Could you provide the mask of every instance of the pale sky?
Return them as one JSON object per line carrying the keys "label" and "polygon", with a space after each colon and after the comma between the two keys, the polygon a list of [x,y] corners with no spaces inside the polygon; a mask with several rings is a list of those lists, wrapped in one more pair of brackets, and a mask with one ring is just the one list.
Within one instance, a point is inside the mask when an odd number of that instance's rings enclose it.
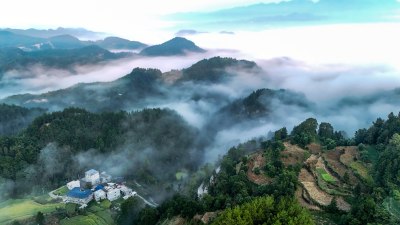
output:
{"label": "pale sky", "polygon": [[44,28],[71,27],[81,27],[96,31],[106,32],[128,38],[144,41],[144,39],[153,40],[163,38],[169,36],[162,30],[174,25],[163,21],[160,17],[164,15],[180,12],[201,11],[211,11],[220,9],[257,3],[278,2],[279,0],[192,0],[171,0],[167,1],[153,0],[143,0],[139,1],[125,0],[72,0],[66,1],[44,0],[27,1],[25,0],[4,1],[0,9],[0,27],[23,28]]}

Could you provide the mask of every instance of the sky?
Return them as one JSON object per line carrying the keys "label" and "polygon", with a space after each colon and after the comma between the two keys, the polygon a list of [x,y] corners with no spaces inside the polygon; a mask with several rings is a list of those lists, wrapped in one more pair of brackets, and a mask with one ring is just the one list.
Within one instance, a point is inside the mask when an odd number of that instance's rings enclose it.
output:
{"label": "sky", "polygon": [[0,27],[23,28],[42,28],[73,27],[81,27],[96,31],[105,32],[134,39],[139,39],[145,42],[147,41],[143,39],[153,40],[162,37],[166,37],[172,35],[163,31],[176,24],[166,21],[162,17],[173,13],[197,11],[206,11],[232,7],[262,2],[277,2],[273,0],[210,0],[171,0],[167,1],[151,0],[142,1],[120,0],[107,1],[105,0],[70,0],[66,1],[42,0],[31,1],[21,0],[13,0],[2,4],[0,11]]}
{"label": "sky", "polygon": [[[328,24],[342,23],[348,21],[356,22],[372,20],[377,21],[391,21],[400,19],[400,9],[394,4],[396,0],[300,0],[193,0],[189,1],[183,0],[171,0],[167,1],[153,0],[140,1],[116,0],[112,1],[98,0],[72,0],[66,1],[38,0],[34,1],[14,0],[3,4],[0,10],[0,27],[21,28],[37,28],[78,27],[111,34],[151,44],[170,38],[180,29],[202,29],[202,31],[220,31],[224,30],[233,31],[252,29],[258,31],[278,26],[287,26],[303,24],[319,25],[318,21]],[[264,4],[271,3],[267,9]]]}

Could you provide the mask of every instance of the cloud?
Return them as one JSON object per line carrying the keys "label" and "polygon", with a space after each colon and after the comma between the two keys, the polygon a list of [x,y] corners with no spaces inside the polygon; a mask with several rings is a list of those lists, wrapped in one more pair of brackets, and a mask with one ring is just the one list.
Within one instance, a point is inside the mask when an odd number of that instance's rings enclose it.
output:
{"label": "cloud", "polygon": [[191,29],[183,29],[181,30],[180,30],[174,35],[179,36],[186,36],[195,35],[203,33],[207,33],[208,32],[199,31]]}

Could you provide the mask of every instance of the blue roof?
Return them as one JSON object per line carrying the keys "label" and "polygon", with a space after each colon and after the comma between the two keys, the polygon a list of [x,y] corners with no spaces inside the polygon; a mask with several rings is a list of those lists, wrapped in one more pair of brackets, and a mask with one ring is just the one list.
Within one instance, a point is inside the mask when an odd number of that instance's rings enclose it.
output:
{"label": "blue roof", "polygon": [[104,189],[104,186],[103,185],[97,185],[94,190],[95,191],[99,190],[102,189],[100,190]]}
{"label": "blue roof", "polygon": [[88,189],[81,191],[82,190],[78,187],[76,187],[74,188],[68,192],[67,196],[70,197],[75,198],[84,199],[88,197],[92,194],[92,191]]}

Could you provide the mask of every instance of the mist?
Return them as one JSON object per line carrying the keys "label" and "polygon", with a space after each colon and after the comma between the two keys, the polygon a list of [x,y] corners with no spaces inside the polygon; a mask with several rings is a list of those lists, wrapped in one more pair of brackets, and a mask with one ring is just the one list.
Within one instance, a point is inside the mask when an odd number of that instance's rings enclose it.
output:
{"label": "mist", "polygon": [[[121,60],[89,66],[77,66],[67,71],[35,65],[23,71],[8,71],[1,81],[0,98],[16,94],[29,93],[37,94],[69,87],[80,83],[107,82],[115,80],[129,74],[135,67],[156,68],[162,71],[162,84],[155,87],[163,96],[145,96],[137,102],[131,101],[115,110],[137,111],[146,108],[162,108],[174,110],[193,128],[197,130],[202,143],[201,147],[189,149],[191,156],[196,156],[199,164],[215,162],[232,147],[252,139],[264,139],[268,137],[268,133],[284,127],[290,132],[294,126],[311,117],[315,118],[320,122],[330,122],[336,130],[345,131],[350,138],[356,130],[370,126],[377,117],[385,118],[391,112],[398,113],[400,106],[400,102],[396,101],[400,94],[394,90],[400,87],[400,49],[397,43],[400,39],[399,24],[335,25],[273,29],[260,32],[236,32],[230,35],[215,33],[200,33],[189,36],[196,44],[207,49],[206,53],[169,57],[145,57],[137,56]],[[51,145],[42,150],[39,161],[49,166],[58,164],[58,156],[52,155],[55,150],[69,156],[71,165],[77,166],[68,176],[75,180],[79,173],[91,167],[118,176],[136,177],[141,170],[148,169],[154,174],[163,176],[166,166],[149,166],[148,162],[159,154],[158,149],[150,142],[139,146],[135,143],[122,143],[111,154],[103,154],[94,149],[89,149],[83,153],[73,154],[67,149]],[[172,70],[182,70],[203,59],[215,56],[231,57],[239,59],[251,60],[257,63],[258,68],[250,70],[238,67],[227,67],[220,74],[230,74],[229,78],[219,82],[206,82],[188,81],[174,83],[181,74],[166,73]],[[255,91],[264,88],[274,90],[286,89],[285,96],[263,96],[256,101],[265,107],[267,112],[253,115],[243,110],[245,116],[239,119],[227,111],[229,107],[242,106],[241,102]],[[109,104],[101,87],[103,83],[97,83],[83,90],[91,89],[97,99],[106,99],[103,104]],[[5,180],[0,187],[0,193],[6,193],[15,184]],[[170,175],[186,166],[170,166]],[[73,102],[80,99],[66,95],[62,98]],[[60,110],[65,106],[57,107],[57,102],[50,102],[55,106],[49,110]],[[43,102],[37,102],[36,106],[45,105],[47,99],[43,98]],[[59,172],[49,167],[46,171]],[[161,200],[166,194],[160,193]],[[89,95],[79,97],[93,98]],[[37,168],[31,170],[44,171]]]}

